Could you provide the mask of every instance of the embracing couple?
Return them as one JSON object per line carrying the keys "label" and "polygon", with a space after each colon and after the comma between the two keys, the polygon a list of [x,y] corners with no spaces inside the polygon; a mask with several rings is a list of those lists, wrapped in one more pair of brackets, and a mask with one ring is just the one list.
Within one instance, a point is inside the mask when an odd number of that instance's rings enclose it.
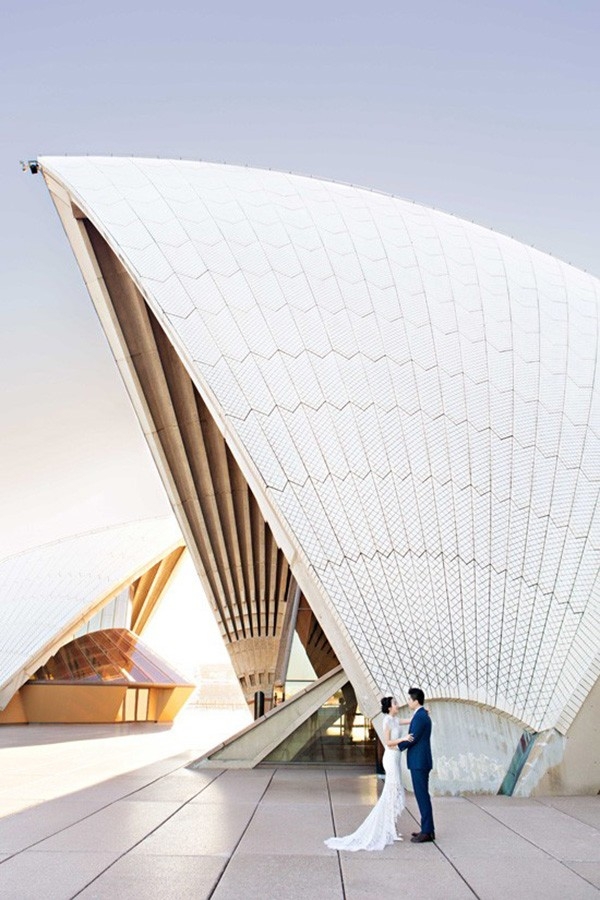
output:
{"label": "embracing couple", "polygon": [[[434,841],[435,837],[431,799],[429,793],[429,777],[432,766],[432,759],[430,741],[432,724],[428,711],[424,706],[424,692],[419,688],[410,688],[408,692],[408,705],[412,714],[410,719],[397,719],[398,705],[393,697],[382,697],[384,747],[383,764],[386,775],[384,787],[378,802],[360,826],[353,834],[343,837],[330,838],[324,842],[329,848],[339,850],[382,850],[386,845],[403,838],[397,833],[396,821],[404,807],[404,792],[401,779],[400,751],[407,750],[407,765],[411,773],[413,787],[421,818],[420,832],[413,832],[411,842],[422,843]],[[409,733],[402,738],[401,725],[409,725]]]}

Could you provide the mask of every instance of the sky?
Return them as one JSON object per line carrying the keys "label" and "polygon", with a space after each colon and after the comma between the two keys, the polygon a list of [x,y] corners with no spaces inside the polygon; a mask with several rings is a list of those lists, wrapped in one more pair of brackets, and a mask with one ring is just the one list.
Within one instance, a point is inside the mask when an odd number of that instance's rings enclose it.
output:
{"label": "sky", "polygon": [[0,41],[0,192],[0,411],[3,419],[0,446],[0,557],[75,532],[169,512],[168,503],[42,178],[23,173],[18,162],[44,155],[100,154],[175,157],[261,166],[317,176],[383,190],[476,221],[600,275],[599,66],[600,3],[547,0],[431,0],[427,3],[385,2],[232,3],[173,0],[167,4],[31,0],[27,4],[4,0]]}

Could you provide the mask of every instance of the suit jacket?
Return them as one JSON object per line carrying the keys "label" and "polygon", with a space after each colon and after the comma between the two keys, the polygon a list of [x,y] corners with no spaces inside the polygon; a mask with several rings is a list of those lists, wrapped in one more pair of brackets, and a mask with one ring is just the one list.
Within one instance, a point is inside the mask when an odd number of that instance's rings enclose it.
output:
{"label": "suit jacket", "polygon": [[407,768],[414,769],[431,770],[433,766],[430,741],[432,723],[429,715],[424,708],[420,707],[415,712],[412,718],[409,731],[415,739],[411,742],[404,741],[399,744],[399,750],[407,750]]}

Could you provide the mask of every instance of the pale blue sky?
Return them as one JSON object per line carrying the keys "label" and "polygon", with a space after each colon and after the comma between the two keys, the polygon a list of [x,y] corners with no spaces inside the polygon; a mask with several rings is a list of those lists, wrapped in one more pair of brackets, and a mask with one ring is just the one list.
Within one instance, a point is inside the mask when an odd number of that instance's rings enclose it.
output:
{"label": "pale blue sky", "polygon": [[600,123],[598,46],[600,6],[597,2],[455,0],[451,2],[376,2],[232,3],[172,2],[154,7],[146,2],[4,2],[0,52],[3,125],[0,140],[2,294],[0,351],[3,439],[0,444],[3,502],[0,514],[0,554],[78,529],[166,511],[163,494],[43,181],[21,173],[18,160],[51,153],[179,156],[280,168],[377,188],[443,209],[507,233],[600,275],[598,170]]}

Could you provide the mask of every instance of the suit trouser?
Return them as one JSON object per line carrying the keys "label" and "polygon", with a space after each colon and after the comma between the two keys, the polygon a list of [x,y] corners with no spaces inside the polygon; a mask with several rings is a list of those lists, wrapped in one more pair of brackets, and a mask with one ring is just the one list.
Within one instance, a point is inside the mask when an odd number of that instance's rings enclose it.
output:
{"label": "suit trouser", "polygon": [[430,771],[425,769],[410,769],[415,797],[418,805],[421,817],[421,833],[428,834],[434,834],[435,831],[434,826],[431,799],[429,793],[429,777]]}

